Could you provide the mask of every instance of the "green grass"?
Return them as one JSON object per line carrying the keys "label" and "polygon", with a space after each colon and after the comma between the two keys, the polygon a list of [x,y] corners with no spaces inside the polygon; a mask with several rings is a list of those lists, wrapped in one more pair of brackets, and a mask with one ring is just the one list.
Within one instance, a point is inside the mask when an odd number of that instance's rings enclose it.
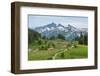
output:
{"label": "green grass", "polygon": [[58,50],[52,51],[54,50],[43,50],[41,51],[32,51],[27,54],[29,54],[28,57],[29,55],[29,60],[47,60],[52,59],[52,57],[56,52],[57,54]]}
{"label": "green grass", "polygon": [[87,58],[88,56],[88,51],[86,50],[88,50],[87,46],[82,46],[84,45],[80,46],[76,47],[78,48],[73,48],[63,53],[64,55],[62,57],[60,53],[56,58],[57,59],[74,59]]}
{"label": "green grass", "polygon": [[[42,50],[38,49],[39,47],[39,45],[35,43],[29,44],[29,49],[30,47],[31,51],[28,51],[28,60],[51,60],[54,55],[59,52],[63,50],[61,49],[66,50],[66,48],[67,50],[66,45],[68,42],[64,40],[58,40],[60,39],[56,40],[48,40],[48,42],[53,42],[55,44],[55,48],[50,48],[46,50]],[[88,47],[84,45],[78,45],[77,49],[76,47],[75,49],[74,47],[67,51],[62,53],[62,54],[57,55],[56,58],[57,59],[72,59],[87,58],[88,56]]]}

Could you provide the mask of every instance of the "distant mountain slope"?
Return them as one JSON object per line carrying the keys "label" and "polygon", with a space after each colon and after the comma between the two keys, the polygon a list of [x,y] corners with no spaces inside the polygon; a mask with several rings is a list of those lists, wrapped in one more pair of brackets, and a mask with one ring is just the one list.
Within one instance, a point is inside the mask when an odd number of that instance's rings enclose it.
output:
{"label": "distant mountain slope", "polygon": [[67,27],[63,26],[62,24],[58,24],[58,25],[53,22],[52,23],[45,25],[41,27],[34,28],[33,30],[37,32],[41,33],[41,35],[46,37],[49,38],[53,36],[57,37],[59,33],[60,34],[64,36],[66,40],[71,40],[75,39],[75,38],[80,36],[82,34],[87,34],[88,32],[87,33],[87,28],[83,28],[79,29],[69,24],[68,23]]}

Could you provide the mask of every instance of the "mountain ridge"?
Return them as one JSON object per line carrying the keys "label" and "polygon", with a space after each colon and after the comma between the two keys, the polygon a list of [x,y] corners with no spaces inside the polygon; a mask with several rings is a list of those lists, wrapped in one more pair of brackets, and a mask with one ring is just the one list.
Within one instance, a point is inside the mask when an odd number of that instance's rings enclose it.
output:
{"label": "mountain ridge", "polygon": [[[77,28],[69,24],[68,24],[66,28],[64,25],[63,25],[59,23],[58,26],[56,23],[52,22],[52,23],[39,27],[34,28],[33,30],[35,30],[37,32],[41,33],[41,35],[46,37],[49,38],[53,36],[57,37],[58,34],[60,34],[64,36],[66,40],[68,39],[72,40],[76,38],[76,37],[80,37],[81,34],[87,34],[88,32],[84,30],[80,29]],[[84,27],[84,29],[85,29],[85,28]],[[87,28],[86,27],[86,29],[87,29]]]}

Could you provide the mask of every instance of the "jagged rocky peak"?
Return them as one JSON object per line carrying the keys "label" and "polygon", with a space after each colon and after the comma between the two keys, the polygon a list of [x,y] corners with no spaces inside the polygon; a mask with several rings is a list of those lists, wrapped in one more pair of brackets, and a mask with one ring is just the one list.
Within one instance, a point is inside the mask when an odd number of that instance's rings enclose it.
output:
{"label": "jagged rocky peak", "polygon": [[55,25],[57,24],[53,22],[50,24]]}
{"label": "jagged rocky peak", "polygon": [[59,27],[65,27],[61,24],[56,25]]}
{"label": "jagged rocky peak", "polygon": [[58,24],[58,26],[62,26],[62,24]]}
{"label": "jagged rocky peak", "polygon": [[72,27],[69,23],[68,25],[68,29],[71,30],[72,28]]}
{"label": "jagged rocky peak", "polygon": [[68,24],[68,27],[70,28],[74,27],[72,25]]}
{"label": "jagged rocky peak", "polygon": [[79,31],[81,30],[69,24],[68,25],[68,29],[71,31]]}
{"label": "jagged rocky peak", "polygon": [[49,24],[46,26],[50,28],[52,27],[56,27],[56,23],[53,22]]}
{"label": "jagged rocky peak", "polygon": [[66,39],[74,39],[76,37],[80,36],[81,31],[83,34],[89,33],[88,32],[80,30],[80,29],[70,24],[69,24],[65,26],[60,23],[58,24],[54,23],[56,22],[52,22],[50,23],[40,27],[38,27],[32,30],[38,31],[37,32],[41,33],[42,36],[46,36],[48,38],[53,36],[57,36],[59,34],[63,34],[61,35],[65,36]]}

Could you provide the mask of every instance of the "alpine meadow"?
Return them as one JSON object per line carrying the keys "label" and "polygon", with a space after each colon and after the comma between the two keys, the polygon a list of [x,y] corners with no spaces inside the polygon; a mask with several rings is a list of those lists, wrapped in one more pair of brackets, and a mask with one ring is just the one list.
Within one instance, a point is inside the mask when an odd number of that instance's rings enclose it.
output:
{"label": "alpine meadow", "polygon": [[72,16],[53,16],[45,15],[29,15],[28,18],[28,60],[49,60],[66,59],[79,59],[88,58],[88,17]]}

